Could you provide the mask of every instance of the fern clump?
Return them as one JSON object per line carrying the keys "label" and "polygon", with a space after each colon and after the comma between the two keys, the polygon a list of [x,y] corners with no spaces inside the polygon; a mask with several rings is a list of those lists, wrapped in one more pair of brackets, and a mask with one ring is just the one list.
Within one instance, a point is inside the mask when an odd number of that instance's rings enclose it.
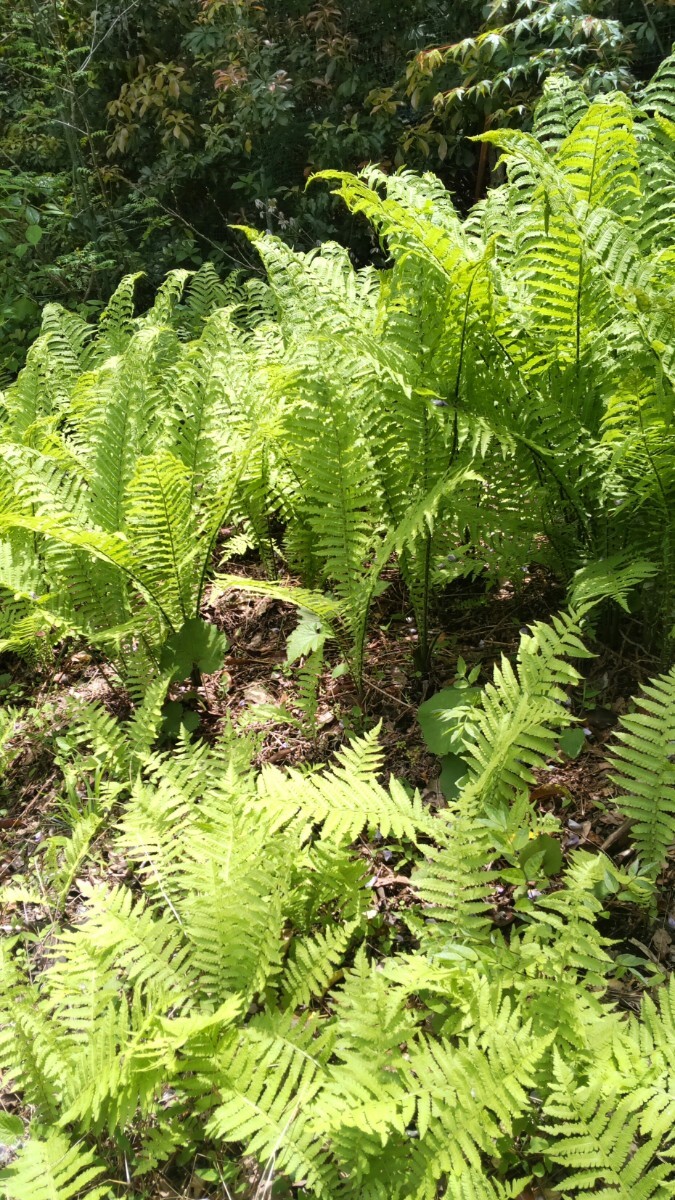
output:
{"label": "fern clump", "polygon": [[[465,779],[454,802],[434,815],[395,781],[381,782],[382,755],[375,730],[341,751],[333,765],[317,771],[251,770],[252,745],[230,733],[213,747],[183,739],[171,755],[152,749],[161,714],[150,698],[125,727],[92,706],[78,717],[80,745],[98,762],[118,814],[111,849],[130,866],[125,882],[77,882],[81,901],[74,925],[57,916],[74,872],[62,869],[63,838],[46,852],[54,874],[39,875],[54,917],[48,959],[38,967],[33,939],[16,934],[3,945],[0,975],[0,1050],[4,1085],[22,1096],[32,1115],[24,1144],[0,1178],[10,1200],[119,1194],[119,1159],[137,1179],[175,1157],[207,1156],[233,1181],[242,1155],[315,1200],[367,1195],[375,1200],[431,1200],[441,1187],[448,1195],[516,1197],[536,1173],[566,1194],[589,1196],[600,1186],[626,1195],[667,1196],[675,1186],[672,1159],[674,986],[645,1001],[641,1017],[624,1018],[603,998],[616,970],[612,943],[602,931],[603,897],[622,887],[630,898],[632,881],[601,854],[573,851],[559,885],[550,890],[544,877],[506,939],[491,919],[491,890],[509,877],[509,832],[528,823],[534,837],[557,823],[537,815],[526,793],[533,768],[555,752],[556,738],[572,718],[558,699],[579,675],[569,661],[585,655],[579,614],[564,614],[523,634],[516,669],[501,664],[473,711]],[[401,948],[378,954],[381,931],[358,838],[377,830],[415,862],[410,907],[400,912]],[[3,899],[11,907],[22,889],[10,889]]]}
{"label": "fern clump", "polygon": [[494,581],[515,576],[526,563],[543,562],[566,581],[595,562],[624,556],[652,562],[636,602],[657,637],[667,636],[675,620],[672,513],[675,482],[672,413],[675,381],[670,312],[675,146],[668,96],[674,74],[670,58],[635,103],[616,93],[590,103],[572,81],[551,78],[532,132],[493,129],[481,137],[501,151],[506,181],[462,219],[434,176],[330,173],[322,175],[351,210],[366,217],[389,254],[391,270],[354,269],[346,250],[331,243],[309,253],[295,252],[272,235],[246,231],[263,263],[267,282],[218,284],[211,269],[171,274],[148,313],[134,317],[134,276],[123,281],[96,328],[50,305],[23,372],[0,402],[0,584],[4,598],[0,646],[39,656],[51,642],[69,633],[99,645],[135,683],[155,675],[163,641],[199,615],[222,527],[234,529],[233,546],[255,546],[273,585],[281,567],[299,576],[303,592],[329,594],[349,667],[360,682],[370,609],[392,556],[398,561],[418,630],[417,665],[427,671],[434,605],[444,586],[464,573]]}
{"label": "fern clump", "polygon": [[[607,897],[644,904],[675,839],[675,672],[647,682],[617,730],[609,763],[639,856],[628,871],[592,848],[564,854],[559,821],[532,801],[538,772],[556,761],[594,629],[611,641],[619,614],[639,617],[665,660],[674,623],[675,380],[672,323],[675,170],[675,58],[632,100],[614,93],[590,102],[570,79],[551,78],[531,132],[493,128],[481,140],[500,149],[500,184],[464,218],[433,175],[325,172],[322,178],[383,242],[388,270],[356,269],[341,246],[296,252],[271,235],[245,230],[264,267],[265,280],[219,282],[212,268],[170,274],[148,313],[135,315],[133,276],[121,283],[95,328],[51,305],[21,375],[0,400],[0,652],[14,651],[41,669],[59,642],[79,638],[114,665],[136,707],[123,724],[95,704],[73,713],[62,768],[61,831],[45,840],[37,866],[1,895],[11,920],[0,953],[0,1074],[17,1111],[0,1122],[9,1149],[0,1187],[10,1200],[120,1197],[149,1174],[203,1164],[220,1190],[241,1189],[252,1162],[268,1188],[314,1200],[516,1200],[537,1180],[557,1196],[662,1199],[675,1195],[675,983],[656,987],[629,1016],[618,1007],[616,986],[633,963],[608,935]],[[459,577],[514,581],[538,563],[567,585],[569,609],[528,626],[454,725],[457,775],[449,804],[435,812],[399,780],[385,780],[377,727],[341,749],[329,766],[253,769],[256,746],[229,728],[209,745],[181,733],[171,753],[157,747],[170,684],[220,669],[227,640],[207,619],[208,600],[239,587],[296,605],[299,620],[286,646],[313,741],[324,657],[335,646],[361,693],[371,613],[393,570],[405,585],[418,679],[428,678],[436,607]],[[381,914],[373,845],[385,838],[400,859],[405,902]],[[242,580],[226,564],[253,549],[267,578]],[[8,767],[20,713],[0,717],[0,756]],[[24,904],[48,914],[44,939],[21,925]],[[514,888],[508,931],[496,919],[496,896]],[[102,871],[102,853],[125,870]]]}

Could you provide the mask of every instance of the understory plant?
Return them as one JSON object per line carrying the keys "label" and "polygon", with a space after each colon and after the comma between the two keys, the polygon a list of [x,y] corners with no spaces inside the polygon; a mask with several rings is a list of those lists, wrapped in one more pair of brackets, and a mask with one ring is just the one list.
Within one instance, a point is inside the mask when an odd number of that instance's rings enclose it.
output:
{"label": "understory plant", "polygon": [[[675,992],[671,983],[644,997],[640,1013],[623,1012],[611,998],[630,965],[603,929],[604,901],[618,893],[624,904],[642,904],[652,887],[648,874],[618,869],[604,854],[572,850],[559,883],[550,887],[541,854],[530,855],[511,930],[501,933],[493,912],[495,888],[512,878],[518,832],[525,828],[536,845],[559,838],[557,819],[537,812],[528,794],[534,772],[555,756],[557,738],[574,721],[562,701],[580,678],[574,663],[585,655],[583,606],[523,634],[516,664],[504,659],[473,710],[472,732],[465,742],[467,773],[454,802],[434,813],[397,781],[379,782],[382,759],[376,729],[340,752],[333,765],[319,770],[250,769],[251,744],[231,733],[213,747],[184,738],[173,755],[151,750],[160,714],[147,702],[129,729],[94,705],[81,709],[71,750],[61,762],[67,780],[89,780],[90,812],[72,816],[76,851],[47,845],[42,869],[2,893],[14,932],[1,945],[0,1040],[4,1087],[21,1097],[21,1115],[3,1117],[3,1139],[16,1150],[0,1181],[8,1200],[63,1200],[143,1193],[144,1176],[190,1169],[207,1186],[238,1188],[253,1160],[275,1193],[320,1198],[503,1200],[520,1195],[531,1180],[569,1197],[665,1198],[675,1191],[673,1160]],[[409,903],[395,914],[393,931],[374,903],[373,883],[356,839],[378,832],[413,864]],[[82,824],[103,805],[115,804],[115,827],[106,857],[127,863],[127,877],[107,880],[99,869],[95,830]],[[670,802],[648,763],[640,776],[641,795],[665,814]],[[76,920],[68,920],[59,864],[68,856],[79,865],[68,877],[79,895]],[[43,915],[38,935],[20,928],[27,904]]]}
{"label": "understory plant", "polygon": [[416,666],[428,672],[435,609],[449,584],[463,574],[496,584],[539,562],[568,582],[579,568],[620,555],[651,559],[655,572],[631,601],[664,658],[675,615],[672,539],[673,469],[672,239],[675,186],[675,65],[668,58],[635,105],[618,93],[592,102],[564,75],[549,79],[531,134],[503,129],[482,136],[501,150],[506,181],[462,219],[434,176],[323,173],[353,213],[368,219],[389,257],[386,270],[355,269],[346,251],[332,243],[305,255],[272,236],[247,232],[265,267],[267,282],[232,279],[225,286],[205,267],[187,285],[186,272],[174,272],[145,316],[134,316],[132,278],[121,286],[95,330],[55,307],[46,309],[42,334],[1,407],[0,582],[5,597],[2,646],[40,655],[51,640],[74,634],[100,644],[124,676],[153,678],[166,640],[199,616],[207,582],[247,546],[258,553],[274,590],[281,571],[300,581],[299,606],[317,595],[358,685],[362,675],[370,610],[394,561],[405,583],[417,630]]}
{"label": "understory plant", "polygon": [[[83,1200],[150,1195],[190,1176],[202,1191],[331,1200],[515,1200],[537,1187],[569,1199],[664,1200],[675,1195],[675,986],[619,944],[618,911],[649,923],[675,834],[675,674],[666,662],[618,722],[608,764],[635,853],[625,868],[595,848],[566,851],[558,818],[536,806],[532,793],[577,723],[572,702],[594,636],[612,636],[611,601],[638,620],[664,660],[675,620],[673,270],[675,189],[675,58],[668,58],[634,104],[618,93],[591,102],[565,75],[550,78],[531,131],[493,130],[481,142],[498,150],[503,181],[463,219],[434,176],[326,173],[312,187],[330,186],[380,240],[385,266],[360,268],[334,243],[300,254],[271,235],[245,230],[266,279],[173,272],[147,312],[137,313],[135,277],[122,282],[95,327],[52,304],[21,375],[0,399],[0,650],[48,665],[59,645],[78,639],[105,658],[125,685],[133,716],[122,723],[97,704],[70,708],[55,763],[62,777],[55,824],[20,877],[0,892],[4,937],[0,947],[0,1193],[9,1200]],[[430,748],[455,759],[442,808],[383,773],[377,728],[340,750],[330,766],[252,767],[260,745],[231,728],[194,742],[184,726],[172,751],[161,747],[170,684],[220,668],[227,639],[205,616],[216,597],[238,586],[297,605],[299,621],[287,644],[287,663],[299,662],[301,703],[313,732],[326,644],[334,641],[358,688],[368,667],[369,619],[389,577],[403,580],[419,676],[428,675],[436,614],[459,578],[511,584],[537,563],[568,587],[568,607],[546,622],[531,621],[485,685],[459,661],[455,683],[419,710]],[[12,767],[22,718],[19,708],[0,715],[0,762]],[[387,845],[401,899],[388,901],[377,848]],[[505,927],[498,899],[508,893],[512,907]],[[250,552],[254,570],[234,569]]]}
{"label": "understory plant", "polygon": [[[142,690],[160,669],[170,669],[182,679],[196,665],[212,671],[221,664],[226,640],[198,617],[214,546],[258,436],[253,426],[243,432],[227,424],[222,381],[216,396],[186,364],[180,392],[173,390],[173,371],[184,347],[169,319],[186,282],[187,272],[175,272],[162,287],[153,307],[141,320],[133,320],[134,277],[127,278],[114,295],[95,332],[81,320],[52,306],[45,311],[42,336],[30,352],[27,365],[0,410],[3,463],[0,472],[0,586],[4,594],[0,647],[41,659],[51,643],[68,635],[101,647],[132,689]],[[221,300],[225,289],[205,271],[193,283],[183,319],[200,318],[213,293]]]}

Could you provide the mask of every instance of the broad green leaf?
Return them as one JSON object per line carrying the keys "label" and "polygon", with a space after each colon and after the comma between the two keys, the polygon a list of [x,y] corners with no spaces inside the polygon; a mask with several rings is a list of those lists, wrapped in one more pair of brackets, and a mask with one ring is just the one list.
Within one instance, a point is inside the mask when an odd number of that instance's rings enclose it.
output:
{"label": "broad green leaf", "polygon": [[174,680],[179,681],[187,678],[196,666],[203,674],[211,674],[221,668],[229,645],[227,637],[213,625],[199,618],[189,618],[179,630],[168,637],[163,647],[160,662],[161,670],[171,671]]}
{"label": "broad green leaf", "polygon": [[464,724],[482,689],[470,687],[451,687],[442,690],[423,703],[418,710],[418,720],[428,749],[433,753],[442,756],[460,751],[464,742],[463,734]]}

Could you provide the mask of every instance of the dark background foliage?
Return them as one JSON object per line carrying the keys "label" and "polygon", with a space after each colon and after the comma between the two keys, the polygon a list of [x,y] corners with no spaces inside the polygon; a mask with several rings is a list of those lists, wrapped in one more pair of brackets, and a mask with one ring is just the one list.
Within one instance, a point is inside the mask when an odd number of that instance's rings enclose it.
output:
{"label": "dark background foliage", "polygon": [[589,92],[633,89],[669,51],[675,32],[675,6],[661,0],[401,0],[24,0],[0,0],[3,33],[0,46],[0,370],[6,379],[20,366],[46,300],[55,300],[94,316],[124,271],[143,270],[149,293],[168,268],[214,261],[219,269],[258,269],[254,257],[232,224],[246,223],[269,229],[303,249],[331,236],[346,243],[361,262],[374,250],[363,227],[346,216],[322,188],[304,188],[311,171],[327,167],[356,168],[373,160],[388,169],[404,164],[437,172],[465,208],[486,189],[495,161],[485,146],[480,152],[467,137],[497,124],[527,123],[546,74],[557,68],[583,80]]}

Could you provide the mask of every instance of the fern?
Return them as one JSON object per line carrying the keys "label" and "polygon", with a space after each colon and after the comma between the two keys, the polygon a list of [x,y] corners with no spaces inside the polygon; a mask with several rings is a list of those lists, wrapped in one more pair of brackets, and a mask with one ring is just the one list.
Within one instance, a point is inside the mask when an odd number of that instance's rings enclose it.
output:
{"label": "fern", "polygon": [[23,1200],[27,1195],[36,1200],[70,1200],[71,1196],[85,1200],[103,1200],[113,1194],[110,1187],[105,1185],[90,1186],[105,1171],[93,1153],[78,1145],[73,1145],[66,1136],[50,1129],[42,1138],[37,1129],[13,1164],[0,1173],[0,1182],[7,1200]]}
{"label": "fern", "polygon": [[139,571],[149,590],[162,597],[162,606],[177,629],[193,612],[192,582],[197,548],[195,538],[190,527],[189,477],[176,458],[167,454],[139,459],[135,476],[129,483],[128,531]]}
{"label": "fern", "polygon": [[323,1065],[313,1042],[311,1025],[305,1032],[301,1026],[280,1036],[276,1030],[252,1026],[247,1034],[239,1035],[220,1053],[218,1102],[209,1120],[208,1132],[226,1141],[245,1142],[260,1161],[274,1160],[276,1167],[296,1178],[303,1178],[318,1198],[329,1193],[327,1184],[330,1176],[323,1149],[307,1136],[308,1111],[318,1090]]}
{"label": "fern", "polygon": [[635,587],[654,576],[656,569],[652,563],[639,560],[630,560],[628,555],[624,554],[605,560],[599,561],[577,571],[572,579],[568,593],[570,606],[581,614],[605,599],[611,599],[628,613],[628,595]]}
{"label": "fern", "polygon": [[675,748],[675,671],[671,670],[668,674],[658,677],[644,686],[637,701],[639,708],[636,713],[621,717],[621,727],[616,736],[619,744],[613,747],[611,763],[614,770],[613,779],[624,793],[618,799],[619,808],[633,821],[632,833],[646,868],[657,871],[665,861],[669,847],[675,840],[675,766],[672,761]]}
{"label": "fern", "polygon": [[[31,538],[36,577],[30,590],[42,597],[34,615],[28,597],[9,630],[11,643],[22,648],[34,619],[34,628],[57,629],[104,644],[125,676],[129,674],[134,640],[141,642],[146,679],[152,679],[163,639],[198,614],[215,538],[243,476],[255,439],[250,421],[243,439],[214,434],[215,412],[194,441],[183,432],[198,415],[195,411],[177,412],[169,390],[183,369],[183,348],[167,323],[185,278],[170,279],[150,314],[119,336],[119,352],[113,358],[94,344],[84,374],[72,377],[63,401],[69,419],[36,450],[29,446],[22,423],[25,387],[18,383],[4,444],[13,469],[0,509],[4,535],[11,550],[3,586],[25,591],[16,573]],[[213,330],[204,330],[203,362],[213,353]],[[42,348],[46,355],[57,354],[53,331]],[[125,311],[132,292],[120,289],[120,302]],[[102,318],[101,342],[106,346],[108,319]],[[119,314],[109,321],[126,322]]]}
{"label": "fern", "polygon": [[[55,930],[48,963],[38,970],[32,941],[6,940],[0,971],[0,1047],[8,1084],[33,1106],[36,1115],[30,1141],[3,1179],[15,1200],[32,1199],[35,1156],[56,1137],[67,1173],[55,1183],[69,1196],[98,1184],[112,1139],[144,1171],[172,1156],[180,1138],[197,1151],[205,1136],[232,1159],[246,1153],[264,1169],[326,1200],[349,1194],[380,1200],[430,1200],[442,1186],[449,1195],[503,1200],[517,1189],[499,1181],[497,1166],[506,1143],[536,1135],[540,1154],[563,1169],[562,1194],[590,1194],[597,1185],[653,1196],[669,1195],[672,1093],[672,989],[627,1022],[601,1000],[614,966],[598,924],[603,907],[598,893],[613,871],[617,887],[629,881],[600,857],[575,851],[559,886],[524,909],[506,941],[490,925],[489,892],[502,870],[498,862],[500,813],[513,804],[512,829],[531,817],[521,789],[569,717],[561,704],[541,715],[547,689],[557,696],[577,675],[565,658],[583,653],[576,622],[568,615],[523,636],[517,673],[502,688],[500,668],[478,709],[467,780],[454,806],[433,816],[394,782],[386,789],[376,780],[383,758],[374,732],[342,751],[334,765],[320,771],[250,771],[251,745],[229,735],[219,747],[181,742],[173,755],[152,752],[140,729],[154,726],[158,696],[118,731],[99,709],[84,709],[79,724],[84,746],[93,748],[122,808],[112,847],[132,865],[134,883],[85,889],[77,926]],[[428,860],[412,879],[421,897],[405,915],[421,944],[416,953],[394,951],[378,962],[366,866],[352,844],[363,829],[376,827],[388,839],[407,839],[406,855]],[[501,712],[491,757],[487,735]],[[528,1178],[527,1152],[515,1169]]]}
{"label": "fern", "polygon": [[[406,837],[416,841],[418,833],[429,826],[419,795],[409,798],[401,784],[392,779],[387,791],[372,778],[380,759],[376,729],[351,746],[341,750],[336,757],[338,764],[323,775],[306,775],[293,769],[288,776],[271,767],[264,768],[260,778],[259,793],[256,805],[273,814],[277,820],[289,820],[300,810],[304,820],[321,824],[321,838],[339,843],[353,839],[367,826],[378,828],[383,836]],[[289,792],[287,779],[292,781],[293,787]]]}
{"label": "fern", "polygon": [[335,600],[356,683],[360,683],[369,613],[389,558],[396,557],[415,613],[419,669],[428,670],[434,603],[445,581],[461,570],[500,580],[528,562],[552,563],[567,583],[579,568],[623,554],[653,561],[658,584],[643,590],[643,616],[654,629],[670,629],[675,611],[672,499],[675,486],[670,418],[675,380],[671,343],[669,230],[673,225],[674,152],[665,96],[672,64],[665,63],[638,107],[619,94],[588,103],[574,83],[551,77],[531,134],[499,128],[480,136],[503,151],[506,181],[463,221],[433,176],[323,173],[352,212],[364,214],[392,257],[390,272],[355,271],[344,251],[331,243],[310,254],[295,253],[276,238],[246,230],[265,266],[267,282],[221,284],[206,267],[190,282],[185,303],[186,272],[173,272],[143,319],[133,318],[133,278],[121,285],[93,338],[62,310],[50,309],[24,373],[4,401],[2,515],[6,590],[20,597],[3,635],[21,649],[42,629],[96,639],[128,675],[134,638],[142,643],[145,675],[152,677],[165,637],[198,615],[219,531],[225,523],[255,544],[270,576],[284,557],[307,591],[327,590]]}
{"label": "fern", "polygon": [[521,635],[517,674],[506,659],[494,670],[494,681],[484,689],[479,708],[472,710],[472,729],[464,747],[469,776],[457,800],[448,807],[448,830],[414,877],[420,896],[433,907],[433,921],[452,932],[457,943],[483,938],[489,925],[488,898],[495,879],[486,868],[495,851],[489,829],[483,818],[492,809],[513,801],[522,789],[535,780],[531,770],[554,754],[558,732],[572,721],[561,702],[566,696],[563,686],[575,683],[580,676],[566,660],[567,656],[587,657],[574,617],[564,614],[554,618],[551,626],[536,624],[531,633]]}
{"label": "fern", "polygon": [[645,1200],[670,1196],[674,1185],[672,1163],[654,1161],[661,1141],[657,1136],[649,1137],[636,1147],[634,1143],[640,1127],[639,1098],[629,1096],[619,1100],[597,1087],[575,1088],[573,1074],[557,1055],[555,1067],[556,1083],[545,1111],[548,1116],[556,1120],[555,1126],[548,1126],[548,1131],[558,1135],[549,1152],[553,1160],[566,1168],[565,1190],[571,1195],[589,1198],[597,1193],[597,1187],[602,1184],[606,1191],[624,1200],[634,1197]]}
{"label": "fern", "polygon": [[537,137],[549,152],[555,152],[575,127],[588,107],[588,99],[581,86],[562,73],[552,72],[545,81],[541,99],[535,111],[533,130]]}
{"label": "fern", "polygon": [[344,959],[346,950],[358,925],[353,922],[303,940],[296,940],[291,958],[286,964],[281,982],[281,987],[285,1002],[292,1008],[308,1005],[311,999],[320,997],[326,992],[338,973],[338,966]]}
{"label": "fern", "polygon": [[[36,895],[52,916],[47,939],[17,927],[0,949],[0,1053],[4,1083],[32,1115],[28,1141],[1,1176],[8,1198],[109,1195],[123,1154],[132,1173],[163,1169],[180,1152],[226,1158],[229,1179],[243,1160],[318,1200],[419,1200],[517,1197],[537,1177],[564,1196],[617,1195],[657,1200],[673,1194],[673,988],[662,988],[629,1018],[612,1002],[614,977],[627,967],[603,931],[604,895],[622,889],[622,904],[648,890],[673,841],[673,671],[648,683],[621,725],[610,762],[644,867],[626,873],[600,853],[572,852],[552,885],[539,852],[522,856],[524,842],[560,836],[554,816],[537,812],[529,792],[573,718],[567,708],[599,606],[608,600],[639,615],[662,651],[675,617],[672,286],[675,168],[670,59],[635,103],[615,93],[590,104],[570,80],[551,78],[531,133],[496,127],[481,137],[501,150],[500,185],[464,219],[438,180],[408,172],[323,175],[351,211],[366,217],[388,256],[388,271],[355,270],[345,250],[331,243],[307,255],[249,229],[267,278],[220,282],[212,269],[171,273],[143,317],[134,316],[134,277],[123,281],[95,329],[51,305],[21,375],[0,403],[0,645],[48,663],[56,639],[79,638],[107,654],[127,683],[136,709],[122,726],[97,705],[72,712],[73,752],[60,756],[72,838],[52,838],[41,860],[39,890],[29,878],[2,896],[8,908]],[[252,770],[256,742],[228,731],[209,745],[182,736],[170,754],[156,748],[169,681],[215,663],[214,634],[200,620],[206,593],[244,587],[300,609],[287,657],[299,662],[304,706],[313,720],[324,642],[333,637],[360,686],[372,609],[392,568],[398,569],[417,628],[416,667],[427,674],[435,616],[447,583],[462,576],[512,583],[526,565],[542,564],[568,586],[570,609],[523,631],[517,655],[499,660],[463,733],[464,779],[449,806],[435,813],[394,779],[384,783],[377,729],[354,741],[327,767]],[[373,835],[413,871],[398,908],[374,893]],[[86,885],[79,871],[115,806],[106,852],[129,865],[121,882]],[[221,574],[223,560],[252,547],[272,578],[282,569],[300,585]],[[508,935],[498,929],[494,887],[519,888]],[[75,878],[82,898],[72,925],[65,900]],[[15,715],[7,715],[3,754],[11,759]],[[85,808],[72,804],[85,782]]]}

